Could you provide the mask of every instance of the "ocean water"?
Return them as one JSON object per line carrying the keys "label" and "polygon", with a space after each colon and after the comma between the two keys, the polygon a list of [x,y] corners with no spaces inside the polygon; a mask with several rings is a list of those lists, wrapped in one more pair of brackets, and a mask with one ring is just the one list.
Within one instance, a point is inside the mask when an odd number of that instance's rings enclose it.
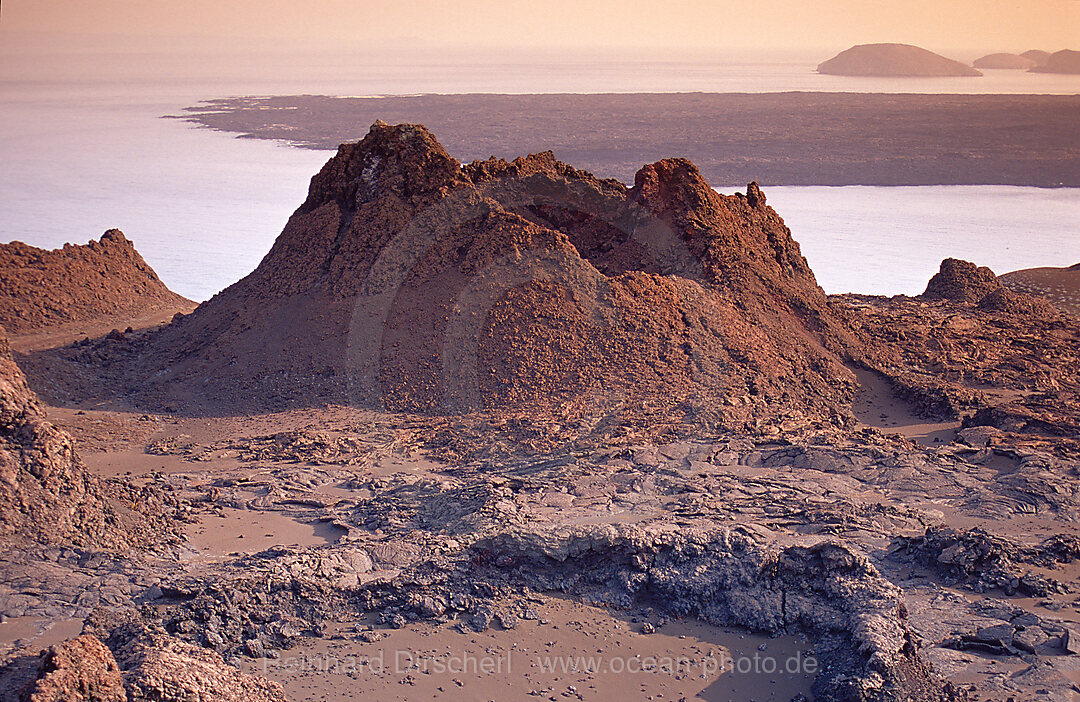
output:
{"label": "ocean water", "polygon": [[1069,265],[1080,262],[1080,189],[1001,186],[980,186],[814,187],[774,187],[765,189],[768,203],[777,210],[793,233],[821,285],[829,293],[852,292],[887,295],[921,293],[944,257],[966,259],[991,268],[998,274],[1024,268]]}
{"label": "ocean water", "polygon": [[134,104],[127,95],[98,96],[93,103],[43,97],[23,102],[6,101],[0,113],[0,157],[6,165],[0,171],[0,241],[20,240],[39,247],[56,248],[67,242],[84,243],[111,228],[120,228],[171,290],[201,302],[251,271],[267,252],[293,210],[305,199],[308,180],[330,156],[324,152],[305,151],[266,141],[242,140],[160,117],[176,109],[176,102],[151,98]]}
{"label": "ocean water", "polygon": [[[260,59],[205,56],[181,67],[168,67],[153,55],[111,55],[89,63],[75,54],[47,59],[0,51],[0,241],[20,240],[46,248],[88,241],[112,226],[123,230],[172,290],[202,301],[255,268],[293,211],[305,199],[308,180],[331,155],[217,133],[166,117],[204,99],[237,95],[310,93],[348,95],[478,92],[585,92],[842,90],[872,92],[933,92],[1080,93],[1080,77],[995,71],[980,79],[849,79],[813,74],[813,64],[823,57],[788,55],[769,57],[665,56],[652,58],[597,56],[520,56],[505,60],[463,55],[380,61],[318,54]],[[768,200],[786,220],[827,292],[918,293],[944,256],[964,257],[1002,272],[1031,266],[1068,265],[1080,261],[1080,189],[1045,189],[993,186],[927,187],[788,187],[767,189]]]}

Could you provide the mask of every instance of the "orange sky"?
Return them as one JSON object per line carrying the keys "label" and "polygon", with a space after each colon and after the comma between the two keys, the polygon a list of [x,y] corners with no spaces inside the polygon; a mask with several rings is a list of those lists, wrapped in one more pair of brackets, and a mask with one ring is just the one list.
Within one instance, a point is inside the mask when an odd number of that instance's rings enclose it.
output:
{"label": "orange sky", "polygon": [[952,48],[1019,51],[1029,48],[1080,48],[1080,0],[822,0],[668,0],[434,0],[406,1],[325,0],[4,0],[0,9],[0,32],[7,36],[38,32],[100,36],[112,35],[200,38],[290,39],[334,45],[409,40],[456,45],[609,46],[681,46],[731,48],[825,47],[839,49],[858,43],[889,41],[911,43],[938,50]]}

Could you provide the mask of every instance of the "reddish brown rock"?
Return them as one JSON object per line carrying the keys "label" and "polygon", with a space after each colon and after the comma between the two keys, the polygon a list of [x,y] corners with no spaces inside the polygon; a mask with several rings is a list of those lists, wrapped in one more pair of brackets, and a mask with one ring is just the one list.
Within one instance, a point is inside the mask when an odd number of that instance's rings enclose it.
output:
{"label": "reddish brown rock", "polygon": [[70,437],[45,421],[42,408],[13,359],[5,337],[0,340],[0,530],[6,537],[17,534],[45,542],[68,541],[87,545],[110,533],[109,523],[115,517],[94,482],[81,466]]}
{"label": "reddish brown rock", "polygon": [[105,232],[100,240],[84,245],[67,244],[61,249],[47,251],[17,241],[0,245],[0,324],[13,335],[74,322],[96,321],[118,323],[156,311],[187,311],[193,306],[190,301],[170,291],[119,230],[112,229]]}
{"label": "reddish brown rock", "polygon": [[206,702],[286,702],[280,685],[241,671],[229,665],[216,652],[198,647],[161,632],[126,626],[109,638],[109,647],[93,634],[86,634],[54,646],[43,653],[36,680],[31,683],[26,700],[30,702],[187,702],[191,700]]}
{"label": "reddish brown rock", "polygon": [[142,367],[159,385],[145,397],[151,401],[294,405],[334,401],[429,413],[512,407],[550,410],[572,404],[642,407],[652,404],[683,413],[706,413],[741,427],[783,407],[827,413],[843,406],[854,384],[842,362],[853,353],[850,337],[826,301],[789,230],[754,183],[745,195],[723,196],[712,190],[689,160],[667,159],[641,168],[632,188],[567,166],[546,152],[508,162],[494,159],[461,167],[422,126],[375,124],[363,142],[343,145],[312,182],[307,201],[298,209],[258,269],[155,337],[139,357],[168,364]]}
{"label": "reddish brown rock", "polygon": [[1009,289],[988,267],[979,267],[969,262],[950,258],[942,261],[939,272],[932,277],[922,297],[926,299],[942,300],[975,305],[982,309],[1019,315],[1033,315],[1040,316],[1053,315],[1055,311],[1052,305],[1044,299]]}
{"label": "reddish brown rock", "polygon": [[46,421],[42,407],[12,357],[6,337],[0,328],[0,537],[29,539],[42,543],[68,544],[97,549],[124,548],[134,543],[146,543],[174,535],[176,527],[170,524],[159,500],[154,510],[141,503],[148,493],[131,487],[113,486],[114,496],[132,504],[134,509],[122,516],[111,506],[105,485],[88,473],[77,454],[71,436]]}
{"label": "reddish brown rock", "polygon": [[29,702],[127,702],[128,698],[119,668],[109,649],[94,636],[86,635],[53,646],[43,653],[39,676],[28,698]]}
{"label": "reddish brown rock", "polygon": [[854,305],[849,318],[873,366],[889,379],[890,386],[923,416],[963,420],[967,427],[992,427],[1013,435],[1011,440],[1069,455],[1080,453],[1080,405],[1076,401],[1080,388],[1075,349],[1080,341],[1080,327],[1074,318],[1060,313],[1045,299],[1005,287],[989,270],[967,262],[947,259],[923,296],[883,298],[849,295],[835,298]]}
{"label": "reddish brown rock", "polygon": [[214,651],[199,647],[163,633],[159,632],[134,636],[117,646],[116,656],[121,662],[132,702],[186,702],[191,699],[206,702],[285,702],[286,698],[280,685],[255,675],[245,673],[229,665]]}
{"label": "reddish brown rock", "polygon": [[1045,299],[1057,309],[1074,317],[1080,317],[1080,263],[1067,267],[1044,267],[1019,270],[1004,274],[999,277],[1003,285],[1015,293],[1030,295]]}
{"label": "reddish brown rock", "polygon": [[931,278],[922,297],[930,299],[942,299],[957,302],[977,304],[990,293],[1002,289],[1001,284],[992,270],[986,267],[978,267],[972,263],[957,259],[949,258],[942,261],[939,272]]}

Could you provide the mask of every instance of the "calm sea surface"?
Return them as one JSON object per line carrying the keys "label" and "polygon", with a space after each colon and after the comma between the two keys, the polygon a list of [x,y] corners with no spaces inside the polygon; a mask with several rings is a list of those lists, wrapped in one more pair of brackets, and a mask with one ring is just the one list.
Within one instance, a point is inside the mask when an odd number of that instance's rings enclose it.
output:
{"label": "calm sea surface", "polygon": [[[1080,93],[1080,77],[994,71],[979,79],[849,79],[813,74],[814,57],[775,57],[771,59],[689,57],[650,60],[534,57],[506,64],[461,56],[453,60],[423,58],[382,64],[316,56],[279,63],[212,61],[165,72],[153,57],[121,56],[64,71],[0,51],[0,241],[21,240],[43,248],[85,242],[112,227],[121,228],[171,289],[200,301],[254,269],[292,212],[304,200],[308,181],[330,155],[256,140],[242,140],[163,117],[204,99],[237,95],[311,93],[345,95],[480,92],[641,92],[666,91],[767,92],[789,90],[950,93]],[[823,287],[829,292],[918,293],[945,256],[968,258],[999,272],[1032,266],[1067,265],[1080,261],[1080,189],[1044,189],[997,186],[927,187],[776,187],[765,190],[770,202],[788,222]]]}

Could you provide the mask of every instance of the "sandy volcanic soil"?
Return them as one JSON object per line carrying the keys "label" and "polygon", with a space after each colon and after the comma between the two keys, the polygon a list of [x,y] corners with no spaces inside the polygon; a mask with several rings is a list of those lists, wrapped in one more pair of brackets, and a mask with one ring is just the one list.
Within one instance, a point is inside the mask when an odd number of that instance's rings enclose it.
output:
{"label": "sandy volcanic soil", "polygon": [[[973,494],[990,494],[996,481],[1018,469],[1018,461],[995,453],[980,462],[958,461],[948,471],[853,477],[810,469],[793,472],[761,465],[718,465],[698,459],[708,442],[698,441],[659,447],[651,454],[688,484],[725,485],[678,497],[661,495],[653,484],[601,499],[585,499],[553,489],[519,505],[530,522],[611,523],[693,518],[696,506],[711,513],[722,503],[696,500],[718,490],[731,521],[785,540],[815,533],[841,535],[867,552],[884,575],[903,588],[913,630],[921,637],[928,659],[952,682],[971,686],[986,700],[1022,699],[1023,683],[1012,682],[1037,660],[1051,678],[1049,699],[1069,699],[1061,681],[1079,682],[1076,662],[1047,631],[1080,624],[1080,568],[1076,564],[1025,570],[1061,581],[1065,590],[1040,597],[1006,594],[942,577],[936,569],[902,558],[893,537],[920,535],[926,526],[981,527],[1021,543],[1036,543],[1049,536],[1078,531],[1052,514],[993,511],[991,503],[967,499]],[[51,408],[49,418],[84,442],[84,462],[101,475],[167,481],[185,494],[208,500],[186,531],[179,567],[197,574],[280,544],[301,550],[349,541],[356,532],[341,521],[344,508],[378,496],[385,487],[461,477],[463,466],[430,459],[409,437],[416,419],[341,408],[210,419]],[[539,594],[533,603],[538,619],[521,619],[511,631],[496,625],[482,633],[462,629],[453,617],[420,622],[399,630],[368,615],[328,625],[320,638],[308,638],[268,659],[242,659],[242,666],[283,683],[290,700],[429,699],[464,695],[472,699],[789,699],[808,690],[809,678],[709,673],[624,675],[540,671],[536,655],[665,658],[752,655],[762,643],[776,656],[813,648],[813,642],[788,638],[775,640],[689,621],[664,622],[659,612],[605,610]],[[864,422],[906,443],[905,434],[934,451],[963,449],[952,425],[926,423],[870,377],[857,404]],[[1045,625],[1032,638],[1038,657],[956,649],[948,643],[1029,611]],[[432,662],[454,654],[512,658],[512,672],[441,674],[399,669],[385,662],[400,649]],[[73,618],[9,618],[0,627],[5,643],[35,649],[69,633]],[[386,497],[392,515],[374,538],[409,528],[399,496]],[[604,480],[633,481],[634,463],[609,459],[588,471],[622,470]],[[336,661],[380,660],[385,668],[358,672],[344,663],[327,673],[326,666]],[[645,621],[657,626],[658,634],[641,634]],[[784,509],[796,495],[802,511]],[[807,508],[820,510],[809,522]]]}
{"label": "sandy volcanic soil", "polygon": [[[708,626],[695,621],[666,621],[653,610],[610,611],[558,598],[537,596],[534,603],[536,620],[521,621],[513,630],[490,630],[481,634],[461,631],[456,625],[421,625],[400,630],[388,630],[364,623],[344,625],[327,637],[284,652],[279,659],[265,659],[244,668],[282,684],[290,701],[317,702],[324,700],[413,700],[463,698],[478,700],[538,699],[543,700],[606,700],[619,699],[741,701],[790,700],[800,694],[809,696],[815,660],[807,640],[791,637],[771,637]],[[641,633],[645,623],[663,622],[652,634]]]}
{"label": "sandy volcanic soil", "polygon": [[[721,520],[778,542],[840,537],[869,555],[877,568],[903,591],[911,626],[936,670],[987,700],[1023,699],[1032,689],[1050,690],[1037,699],[1071,699],[1067,686],[1078,682],[1077,660],[1061,648],[1065,627],[1080,626],[1080,564],[1016,564],[1015,575],[1034,574],[1061,583],[1057,590],[1034,596],[975,579],[951,577],[901,544],[931,527],[980,528],[1018,544],[1035,545],[1050,537],[1080,533],[1069,512],[1028,508],[1014,486],[1033,479],[1030,467],[1005,445],[988,451],[957,422],[927,422],[874,373],[859,371],[862,389],[852,407],[867,433],[863,445],[847,445],[843,468],[837,454],[813,454],[798,460],[791,452],[801,441],[702,439],[568,457],[549,466],[542,457],[472,461],[447,458],[431,440],[431,419],[333,406],[250,416],[188,417],[104,409],[50,407],[48,418],[75,437],[85,464],[99,476],[166,485],[197,507],[183,530],[186,540],[164,577],[205,576],[274,547],[298,554],[357,543],[377,554],[379,544],[427,531],[449,533],[461,529],[457,502],[467,511],[490,509],[481,501],[471,506],[470,490],[512,479],[526,484],[504,498],[504,519],[535,525],[590,525]],[[420,699],[466,695],[472,699],[788,699],[807,691],[810,680],[796,675],[759,678],[697,670],[689,674],[595,674],[542,672],[534,656],[670,657],[753,654],[761,643],[774,654],[813,649],[814,641],[766,638],[689,621],[662,622],[659,611],[599,609],[545,595],[534,595],[535,619],[520,618],[510,631],[497,624],[478,634],[450,615],[397,628],[368,613],[337,621],[266,658],[241,658],[236,661],[283,684],[290,699]],[[394,657],[401,649],[435,660],[458,653],[512,658],[512,672],[447,674],[401,671],[388,663],[379,671],[326,672],[327,661]],[[86,612],[58,607],[50,610],[10,608],[0,627],[0,643],[12,650],[35,651],[74,634]],[[1014,636],[1038,653],[956,644],[1004,622],[1020,622]],[[489,441],[465,422],[457,425],[465,440]],[[925,456],[926,460],[868,460],[868,455]],[[35,339],[34,344],[64,343],[63,329],[52,339]],[[647,620],[658,633],[640,633]],[[1043,677],[1031,683],[1033,664]],[[1033,614],[1038,626],[1021,624]]]}
{"label": "sandy volcanic soil", "polygon": [[139,330],[155,327],[169,322],[177,312],[189,312],[196,307],[195,302],[163,310],[152,311],[145,314],[138,314],[106,321],[87,321],[73,322],[48,328],[44,331],[31,331],[20,335],[13,340],[12,349],[18,353],[28,353],[63,346],[85,338],[97,338],[117,329],[122,331],[128,328]]}

